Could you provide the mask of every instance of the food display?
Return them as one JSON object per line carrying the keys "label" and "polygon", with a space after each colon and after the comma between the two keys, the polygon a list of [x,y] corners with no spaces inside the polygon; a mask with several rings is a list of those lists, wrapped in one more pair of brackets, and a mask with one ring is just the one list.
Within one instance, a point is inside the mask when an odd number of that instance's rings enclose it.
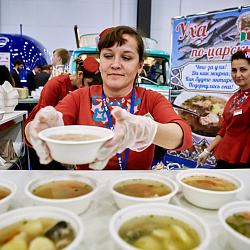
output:
{"label": "food display", "polygon": [[60,181],[54,181],[47,183],[44,184],[36,188],[31,192],[35,195],[43,198],[54,199],[66,199],[78,197],[86,194],[91,192],[94,189],[88,184],[83,182],[68,180],[62,180]]}
{"label": "food display", "polygon": [[60,221],[50,218],[38,218],[36,219],[30,219],[19,221],[1,229],[0,230],[0,249],[3,250],[26,249],[33,250],[43,249],[52,250],[62,249],[66,247],[73,241],[75,237],[75,233],[73,229],[70,224],[64,221]]}
{"label": "food display", "polygon": [[200,238],[197,232],[189,225],[178,219],[166,216],[153,215],[146,216],[136,217],[126,222],[120,227],[119,232],[120,237],[125,241],[130,244],[139,249],[152,249],[156,250],[169,249],[193,249],[200,244]]}
{"label": "food display", "polygon": [[114,186],[114,190],[122,194],[137,197],[152,198],[161,196],[166,195],[172,192],[172,190],[168,186],[163,184],[163,183],[157,181],[138,179],[135,179],[131,180],[123,181],[119,183],[118,183]]}
{"label": "food display", "polygon": [[238,212],[233,214],[226,219],[226,223],[232,228],[236,231],[245,236],[249,238],[250,238],[250,212],[244,211],[240,212]]}
{"label": "food display", "polygon": [[199,176],[200,175],[196,176],[189,176],[185,178],[182,179],[182,182],[193,187],[194,187],[207,190],[216,191],[229,191],[236,190],[238,187],[233,183],[225,179],[212,176],[203,175]]}
{"label": "food display", "polygon": [[180,110],[178,112],[181,117],[188,122],[192,129],[192,132],[200,135],[212,137],[216,136],[222,125],[223,120],[222,115],[227,101],[223,98],[211,95],[206,96],[204,95],[197,95],[182,102],[180,106],[186,109],[196,112],[199,115],[194,115],[190,113]]}

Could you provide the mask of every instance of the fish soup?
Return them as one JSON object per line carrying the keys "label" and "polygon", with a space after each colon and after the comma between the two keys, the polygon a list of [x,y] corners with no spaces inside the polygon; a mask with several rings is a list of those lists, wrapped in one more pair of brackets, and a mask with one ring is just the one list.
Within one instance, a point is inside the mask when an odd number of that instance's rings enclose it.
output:
{"label": "fish soup", "polygon": [[91,134],[82,134],[78,133],[80,134],[70,133],[72,134],[57,134],[49,136],[48,138],[62,141],[87,141],[94,140],[102,138],[102,137]]}
{"label": "fish soup", "polygon": [[10,189],[6,187],[0,186],[0,200],[6,197],[11,194],[11,190]]}
{"label": "fish soup", "polygon": [[40,197],[44,198],[53,199],[66,199],[78,197],[89,193],[93,190],[92,186],[86,183],[77,181],[67,180],[63,180],[61,181],[55,181],[44,184],[39,186],[32,191],[33,194]]}
{"label": "fish soup", "polygon": [[184,108],[195,112],[201,115],[199,116],[201,117],[179,110],[178,113],[182,118],[188,122],[191,127],[193,132],[200,135],[213,137],[217,134],[220,129],[223,120],[222,115],[227,101],[219,97],[211,96],[202,96],[198,95],[188,99],[184,101],[180,106]]}
{"label": "fish soup", "polygon": [[213,191],[229,191],[236,190],[238,187],[233,183],[224,179],[216,177],[203,175],[198,176],[194,175],[193,176],[189,176],[185,178],[182,179],[182,182],[193,187]]}
{"label": "fish soup", "polygon": [[126,222],[120,227],[119,232],[119,236],[125,241],[131,245],[137,248],[147,250],[159,250],[180,249],[185,250],[194,248],[201,244],[200,238],[196,230],[191,227],[187,224],[180,220],[172,217],[167,216],[153,215],[148,215],[146,216],[136,217]]}
{"label": "fish soup", "polygon": [[26,249],[33,250],[41,249],[52,250],[62,249],[68,246],[75,238],[75,233],[71,226],[67,222],[63,221],[59,221],[51,218],[38,218],[34,219],[30,219],[19,221],[1,229],[0,230],[0,249],[3,250]]}
{"label": "fish soup", "polygon": [[250,212],[237,212],[239,213],[235,213],[227,218],[226,221],[227,224],[236,231],[241,234],[249,238],[250,238]]}
{"label": "fish soup", "polygon": [[147,198],[151,198],[163,196],[168,194],[172,192],[172,190],[166,185],[160,182],[152,180],[138,179],[132,179],[134,180],[129,180],[123,181],[114,185],[113,189],[118,192],[125,195],[136,197]]}

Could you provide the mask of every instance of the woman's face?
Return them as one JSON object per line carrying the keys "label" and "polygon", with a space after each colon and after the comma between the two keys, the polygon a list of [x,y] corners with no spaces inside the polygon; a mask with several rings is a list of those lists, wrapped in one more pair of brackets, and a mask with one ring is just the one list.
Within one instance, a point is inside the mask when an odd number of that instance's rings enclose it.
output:
{"label": "woman's face", "polygon": [[143,61],[139,62],[139,55],[137,49],[137,41],[129,35],[125,34],[122,37],[128,41],[124,45],[120,46],[115,45],[109,48],[105,48],[101,50],[100,55],[100,69],[103,82],[103,86],[105,95],[112,97],[125,96],[129,94],[133,86],[134,80],[136,76],[141,70],[143,65]]}
{"label": "woman's face", "polygon": [[241,90],[246,90],[250,88],[250,66],[247,60],[243,59],[239,59],[237,60],[233,60],[231,66],[231,74],[233,81],[234,79],[235,84],[239,86]]}

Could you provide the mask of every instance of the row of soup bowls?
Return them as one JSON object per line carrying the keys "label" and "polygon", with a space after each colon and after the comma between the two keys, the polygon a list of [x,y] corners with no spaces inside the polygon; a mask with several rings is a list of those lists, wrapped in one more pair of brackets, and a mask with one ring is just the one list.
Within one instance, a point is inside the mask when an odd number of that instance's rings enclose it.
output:
{"label": "row of soup bowls", "polygon": [[[215,170],[196,169],[180,171],[176,176],[177,183],[169,178],[162,175],[147,173],[121,174],[112,179],[108,183],[108,189],[112,194],[117,205],[120,209],[112,218],[109,225],[111,236],[122,249],[157,249],[157,246],[162,244],[170,244],[168,239],[169,235],[174,234],[178,241],[190,244],[190,238],[179,224],[172,226],[173,232],[164,229],[153,232],[153,236],[143,236],[135,241],[138,232],[124,232],[125,236],[132,234],[129,238],[134,240],[134,246],[122,239],[120,229],[122,225],[136,217],[142,217],[144,220],[152,217],[165,216],[179,220],[189,225],[198,233],[200,241],[197,245],[187,249],[206,249],[210,241],[210,233],[208,227],[200,217],[184,208],[169,204],[170,199],[178,192],[179,188],[178,183],[181,187],[183,194],[187,201],[199,207],[209,209],[219,209],[218,214],[222,225],[230,236],[229,238],[230,242],[235,249],[245,249],[250,247],[250,239],[237,232],[226,223],[226,219],[233,214],[240,212],[246,212],[250,213],[250,201],[238,201],[232,202],[236,196],[243,188],[243,184],[241,180],[231,175]],[[88,207],[93,197],[98,191],[99,186],[94,179],[78,173],[69,173],[65,174],[59,174],[47,177],[40,177],[29,182],[25,187],[25,193],[33,202],[36,207],[30,207],[22,208],[3,213],[9,209],[9,202],[15,194],[16,190],[16,185],[10,181],[6,180],[1,180],[0,186],[4,186],[10,189],[11,193],[0,201],[0,220],[1,221],[0,232],[1,236],[1,229],[20,220],[27,220],[27,218],[42,217],[56,218],[60,221],[67,221],[72,227],[75,233],[75,238],[65,249],[75,249],[80,244],[84,230],[81,220],[77,215],[85,211]],[[52,183],[59,183],[60,193],[68,193],[62,190],[64,184],[77,192],[79,188],[75,186],[75,182],[82,183],[86,186],[92,188],[88,193],[75,197],[64,199],[53,199],[40,197],[34,194],[39,188]],[[194,187],[184,183],[184,180],[191,176],[202,176],[211,177],[220,180],[226,180],[235,185],[237,189],[230,191],[212,191]],[[150,198],[138,197],[120,193],[119,188],[126,186],[129,188],[129,192],[134,190],[138,191],[139,187],[155,187],[156,183],[160,184],[156,187],[170,188],[170,193],[157,197]],[[214,185],[209,179],[204,183]],[[136,183],[135,187],[132,183]]]}

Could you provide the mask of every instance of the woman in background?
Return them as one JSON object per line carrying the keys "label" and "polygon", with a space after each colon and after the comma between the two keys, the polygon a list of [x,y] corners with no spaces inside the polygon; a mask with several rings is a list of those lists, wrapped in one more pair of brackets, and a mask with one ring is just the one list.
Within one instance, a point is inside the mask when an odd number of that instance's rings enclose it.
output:
{"label": "woman in background", "polygon": [[229,99],[225,107],[223,115],[224,120],[222,128],[212,142],[198,157],[197,165],[204,165],[211,152],[214,151],[214,156],[218,159],[216,167],[221,169],[242,168],[250,168],[250,50],[245,49],[245,50],[234,53],[231,59],[231,76],[236,85],[238,85],[240,89]]}
{"label": "woman in background", "polygon": [[[34,108],[30,114],[25,122],[24,127],[24,132],[26,127],[34,118],[37,112],[41,109],[47,106],[56,106],[60,100],[61,100],[76,89],[91,85],[98,84],[102,84],[102,82],[99,70],[99,63],[95,58],[91,57],[87,57],[84,61],[77,59],[74,61],[77,65],[76,72],[73,74],[64,74],[54,77],[46,83],[41,93],[38,103]],[[36,153],[29,142],[24,138],[26,144],[29,146],[29,152],[30,162],[32,169],[39,170],[50,170],[52,169],[57,170],[62,169],[66,169],[66,167],[59,163],[54,161],[47,165],[40,164]]]}
{"label": "woman in background", "polygon": [[126,26],[120,26],[107,29],[100,34],[100,38],[98,44],[98,48],[100,55],[100,68],[103,84],[79,89],[66,97],[55,108],[47,107],[39,111],[28,129],[26,126],[26,138],[31,141],[40,158],[43,163],[49,163],[52,159],[46,144],[38,139],[38,132],[48,127],[63,125],[87,125],[103,127],[110,129],[114,129],[115,134],[113,138],[103,145],[95,162],[88,165],[79,165],[77,169],[94,169],[117,170],[121,169],[134,170],[149,170],[154,156],[155,144],[168,149],[183,150],[192,146],[192,138],[191,129],[187,122],[183,120],[177,115],[172,106],[166,98],[158,92],[135,86],[136,80],[142,69],[144,60],[144,46],[142,38],[134,29]]}
{"label": "woman in background", "polygon": [[7,81],[14,87],[15,87],[15,83],[14,79],[13,79],[11,74],[7,67],[4,65],[0,65],[0,85],[3,85],[5,81]]}

